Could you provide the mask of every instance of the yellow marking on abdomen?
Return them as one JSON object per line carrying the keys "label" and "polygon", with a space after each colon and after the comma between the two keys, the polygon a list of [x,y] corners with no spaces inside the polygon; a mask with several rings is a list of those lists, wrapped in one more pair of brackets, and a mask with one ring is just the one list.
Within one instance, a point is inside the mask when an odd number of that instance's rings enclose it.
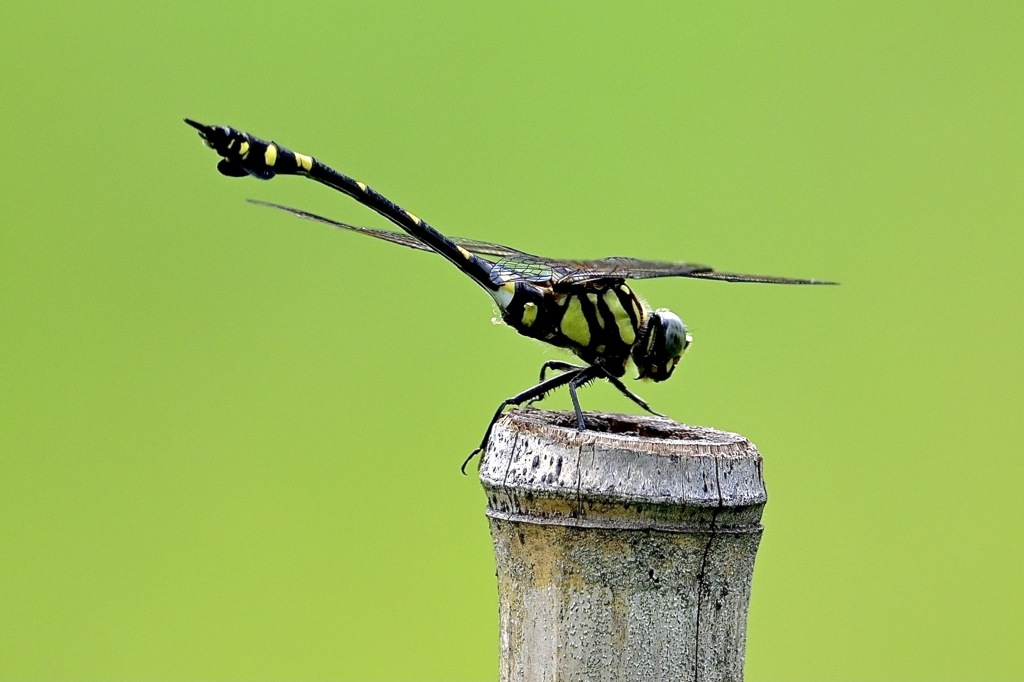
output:
{"label": "yellow marking on abdomen", "polygon": [[367,185],[364,183],[357,181],[356,183],[360,190],[364,192],[364,194],[367,190]]}
{"label": "yellow marking on abdomen", "polygon": [[461,255],[467,260],[471,260],[472,256],[471,255],[467,250],[460,246],[457,246],[457,249],[460,254]]}
{"label": "yellow marking on abdomen", "polygon": [[418,227],[422,222],[420,218],[406,210],[405,213],[409,219],[413,221]]}
{"label": "yellow marking on abdomen", "polygon": [[590,328],[583,313],[581,304],[577,296],[570,296],[568,304],[561,321],[560,328],[563,335],[583,347],[589,346],[591,337]]}
{"label": "yellow marking on abdomen", "polygon": [[522,318],[522,322],[525,327],[531,327],[535,320],[536,320],[538,309],[536,304],[532,302],[525,303]]}
{"label": "yellow marking on abdomen", "polygon": [[635,341],[635,331],[629,315],[622,305],[614,289],[607,289],[604,294],[604,299],[615,320],[619,336],[625,345],[631,346]]}
{"label": "yellow marking on abdomen", "polygon": [[296,159],[297,165],[307,171],[311,170],[312,164],[312,157],[302,154],[296,153],[294,155]]}
{"label": "yellow marking on abdomen", "polygon": [[241,158],[244,160],[246,159],[249,151],[250,145],[248,141],[243,141],[240,146],[239,150]]}
{"label": "yellow marking on abdomen", "polygon": [[272,144],[269,144],[266,149],[264,155],[265,165],[272,166],[276,163],[278,151],[276,145]]}

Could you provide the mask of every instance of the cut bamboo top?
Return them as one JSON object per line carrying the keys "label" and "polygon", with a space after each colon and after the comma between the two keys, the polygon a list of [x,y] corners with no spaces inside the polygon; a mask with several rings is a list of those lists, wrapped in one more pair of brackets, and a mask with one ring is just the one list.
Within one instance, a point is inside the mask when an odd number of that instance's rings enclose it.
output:
{"label": "cut bamboo top", "polygon": [[480,477],[488,496],[488,516],[531,523],[585,527],[658,530],[680,532],[760,532],[761,511],[767,499],[762,472],[762,458],[752,443],[740,435],[705,427],[683,425],[665,418],[586,412],[587,431],[577,431],[573,414],[522,408],[508,413],[496,424],[480,467]]}

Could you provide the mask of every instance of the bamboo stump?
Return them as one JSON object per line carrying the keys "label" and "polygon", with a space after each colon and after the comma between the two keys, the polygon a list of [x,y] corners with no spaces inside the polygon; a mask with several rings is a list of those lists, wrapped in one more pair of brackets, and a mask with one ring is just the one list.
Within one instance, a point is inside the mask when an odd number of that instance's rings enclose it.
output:
{"label": "bamboo stump", "polygon": [[479,471],[488,499],[488,514],[496,553],[500,627],[500,679],[504,681],[703,681],[742,680],[748,603],[755,556],[762,529],[760,521],[766,498],[760,453],[740,435],[707,428],[685,426],[666,419],[595,413],[586,414],[588,431],[577,432],[572,414],[527,409],[511,411],[495,426]]}

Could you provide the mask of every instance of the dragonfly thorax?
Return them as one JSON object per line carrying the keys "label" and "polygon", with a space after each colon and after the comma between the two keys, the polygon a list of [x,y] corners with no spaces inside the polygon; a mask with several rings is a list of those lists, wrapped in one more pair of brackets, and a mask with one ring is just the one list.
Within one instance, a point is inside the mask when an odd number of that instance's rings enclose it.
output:
{"label": "dragonfly thorax", "polygon": [[632,353],[632,358],[638,369],[638,379],[649,379],[655,381],[663,381],[669,378],[684,353],[692,342],[692,338],[683,322],[677,315],[666,309],[658,309],[649,315]]}
{"label": "dragonfly thorax", "polygon": [[589,364],[599,364],[615,377],[622,377],[649,314],[642,303],[622,280],[608,280],[601,282],[542,286],[532,282],[520,282],[505,285],[506,296],[495,296],[503,315],[503,320],[522,334],[571,351]]}

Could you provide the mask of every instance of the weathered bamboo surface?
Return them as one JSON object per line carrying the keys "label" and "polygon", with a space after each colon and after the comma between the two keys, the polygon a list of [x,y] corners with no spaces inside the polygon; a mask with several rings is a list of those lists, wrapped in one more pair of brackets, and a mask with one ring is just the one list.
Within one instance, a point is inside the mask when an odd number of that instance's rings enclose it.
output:
{"label": "weathered bamboo surface", "polygon": [[527,409],[509,412],[496,426],[480,467],[497,561],[500,631],[500,679],[504,681],[705,681],[742,680],[748,604],[755,556],[762,529],[761,515],[766,499],[760,454],[748,440],[736,434],[649,417],[586,413],[588,431],[578,432],[571,414]]}

